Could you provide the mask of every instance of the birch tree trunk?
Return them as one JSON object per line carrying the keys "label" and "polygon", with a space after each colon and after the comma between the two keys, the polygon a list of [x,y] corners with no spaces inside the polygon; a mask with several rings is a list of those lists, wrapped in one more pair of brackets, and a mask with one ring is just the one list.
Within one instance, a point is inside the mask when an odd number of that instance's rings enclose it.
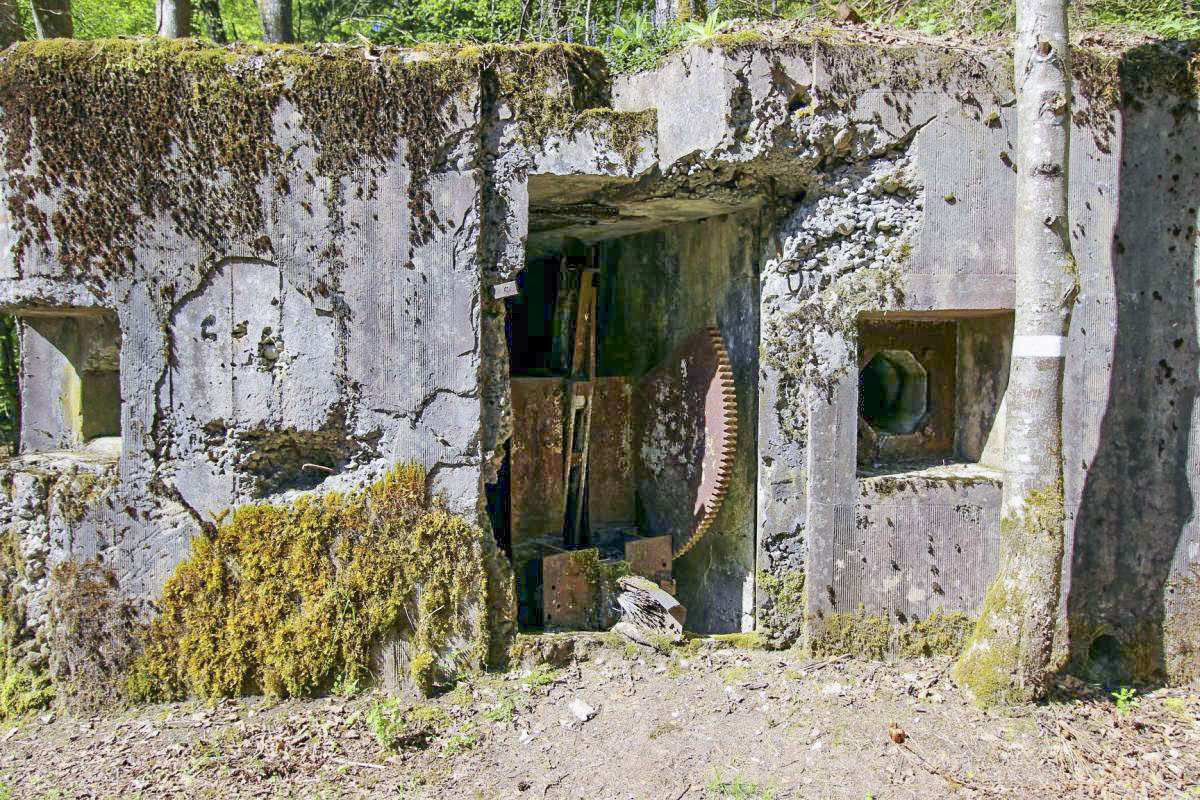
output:
{"label": "birch tree trunk", "polygon": [[23,39],[23,32],[20,18],[15,0],[0,0],[0,49],[4,48],[15,42]]}
{"label": "birch tree trunk", "polygon": [[73,29],[70,0],[31,0],[30,6],[37,36],[41,39],[58,38],[69,38],[73,36]]}
{"label": "birch tree trunk", "polygon": [[988,589],[976,628],[954,669],[954,679],[982,705],[1030,702],[1044,696],[1061,664],[1054,646],[1058,620],[1064,545],[1065,510],[1062,477],[1062,386],[1067,333],[1079,279],[1070,247],[1067,215],[1070,88],[1066,3],[1062,0],[1018,0],[1015,60],[1018,138],[1017,204],[1015,211],[1015,329],[1008,387],[999,569]]}
{"label": "birch tree trunk", "polygon": [[190,0],[156,0],[156,34],[166,38],[184,38],[190,36],[190,27],[191,7]]}
{"label": "birch tree trunk", "polygon": [[292,17],[292,0],[257,0],[264,33],[264,41],[274,43],[289,43],[294,41]]}

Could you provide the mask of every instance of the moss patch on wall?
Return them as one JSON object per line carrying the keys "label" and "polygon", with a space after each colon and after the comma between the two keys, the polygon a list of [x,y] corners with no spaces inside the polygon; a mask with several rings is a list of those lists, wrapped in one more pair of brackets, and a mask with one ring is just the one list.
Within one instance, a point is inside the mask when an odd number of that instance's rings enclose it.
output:
{"label": "moss patch on wall", "polygon": [[0,533],[0,721],[18,718],[48,706],[55,697],[47,674],[41,669],[32,669],[20,665],[14,656],[13,649],[17,642],[17,634],[24,628],[24,616],[17,585],[22,581],[24,569],[15,533],[11,529]]}
{"label": "moss patch on wall", "polygon": [[179,565],[162,590],[161,613],[151,624],[143,651],[130,676],[130,692],[139,699],[228,696],[261,692],[278,696],[305,696],[326,691],[338,680],[368,683],[374,678],[372,655],[385,642],[398,642],[406,653],[410,679],[424,693],[452,682],[457,675],[484,667],[492,648],[489,609],[498,597],[511,599],[511,580],[501,586],[489,578],[485,549],[493,545],[480,528],[452,514],[426,495],[424,470],[401,465],[373,486],[355,492],[304,496],[289,505],[253,505],[241,508],[211,536],[194,539],[190,556]]}
{"label": "moss patch on wall", "polygon": [[[18,265],[32,248],[40,248],[77,276],[108,275],[130,269],[137,248],[164,223],[213,254],[223,254],[235,245],[249,245],[269,258],[271,243],[263,234],[271,205],[267,186],[284,195],[296,179],[320,189],[333,227],[340,227],[343,191],[373,194],[377,175],[402,153],[410,173],[409,203],[414,241],[421,243],[442,223],[433,215],[430,179],[438,170],[458,168],[445,162],[459,138],[450,134],[477,124],[459,111],[478,111],[482,81],[498,87],[533,135],[556,123],[566,127],[575,112],[607,100],[607,77],[599,51],[566,45],[431,48],[414,60],[409,51],[385,47],[368,58],[361,47],[238,45],[218,49],[192,40],[144,39],[24,42],[0,56],[0,130],[9,189],[7,203],[18,237],[15,255]],[[299,146],[282,147],[276,125],[297,126],[316,155],[312,173],[301,169],[295,160]],[[277,114],[294,108],[297,117]]]}
{"label": "moss patch on wall", "polygon": [[642,143],[657,135],[657,111],[653,109],[635,112],[620,112],[609,109],[595,108],[586,110],[576,115],[572,123],[571,132],[588,131],[598,143],[611,149],[619,155],[626,169],[633,170],[642,151]]}
{"label": "moss patch on wall", "polygon": [[49,582],[50,644],[49,674],[60,706],[76,714],[111,713],[114,707],[128,700],[124,679],[139,651],[139,639],[146,631],[135,604],[120,592],[115,571],[96,560],[62,562],[52,569]]}
{"label": "moss patch on wall", "polygon": [[964,613],[936,611],[923,620],[914,619],[901,623],[881,615],[869,615],[861,612],[833,612],[824,614],[808,648],[814,656],[852,654],[867,658],[883,660],[891,657],[912,658],[935,656],[956,656],[960,652],[975,626],[975,621]]}
{"label": "moss patch on wall", "polygon": [[774,647],[786,647],[795,642],[802,633],[806,607],[806,573],[801,569],[789,569],[774,573],[760,570],[756,577],[759,600],[757,619],[757,631],[764,641]]}

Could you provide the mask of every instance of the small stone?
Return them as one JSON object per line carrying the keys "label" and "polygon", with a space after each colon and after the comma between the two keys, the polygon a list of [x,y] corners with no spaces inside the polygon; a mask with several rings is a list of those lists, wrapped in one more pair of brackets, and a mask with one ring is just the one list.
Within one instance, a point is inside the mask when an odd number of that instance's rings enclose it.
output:
{"label": "small stone", "polygon": [[570,704],[569,709],[574,716],[581,722],[586,722],[592,719],[596,714],[596,710],[582,699],[576,698]]}
{"label": "small stone", "polygon": [[853,131],[849,128],[843,128],[834,136],[833,145],[835,149],[840,150],[848,149],[853,139]]}

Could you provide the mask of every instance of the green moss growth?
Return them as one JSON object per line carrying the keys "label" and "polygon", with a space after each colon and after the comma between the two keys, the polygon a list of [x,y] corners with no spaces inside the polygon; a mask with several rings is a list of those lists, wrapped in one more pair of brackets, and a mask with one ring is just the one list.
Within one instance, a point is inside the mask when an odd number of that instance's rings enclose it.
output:
{"label": "green moss growth", "polygon": [[1057,580],[1063,557],[1065,508],[1061,479],[1053,486],[1028,491],[1020,515],[1006,514],[1001,519],[1001,565],[985,596],[979,620],[953,672],[955,682],[969,691],[979,707],[1022,704],[1041,699],[1048,690],[1051,678],[1064,664],[1054,663],[1053,643],[1041,628],[1049,615],[1051,628],[1057,611],[1058,594],[1050,584]]}
{"label": "green moss growth", "polygon": [[56,509],[60,511],[65,521],[73,524],[81,521],[89,509],[119,484],[115,469],[101,474],[82,470],[72,475],[65,476],[54,484],[51,490],[51,500]]}
{"label": "green moss growth", "polygon": [[47,674],[42,670],[35,670],[20,666],[12,654],[14,646],[18,643],[17,633],[23,628],[24,621],[17,585],[23,580],[24,568],[15,532],[11,529],[0,533],[0,721],[19,718],[48,706],[54,700],[54,693]]}
{"label": "green moss growth", "polygon": [[339,679],[364,681],[372,675],[371,651],[394,636],[407,642],[411,680],[424,693],[485,665],[492,645],[486,610],[494,595],[512,591],[490,579],[485,564],[486,536],[479,528],[451,514],[425,494],[425,474],[418,466],[400,466],[372,486],[356,492],[304,496],[289,505],[254,505],[241,508],[211,536],[194,539],[190,555],[166,582],[160,602],[161,614],[150,626],[144,649],[130,676],[130,692],[138,699],[229,696],[259,692],[280,696],[303,696],[326,691]]}
{"label": "green moss growth", "polygon": [[136,605],[120,592],[116,574],[111,568],[95,560],[79,561],[69,560],[56,565],[51,572],[49,584],[49,672],[60,706],[79,715],[110,713],[128,700],[124,683],[131,664],[140,651],[139,641],[146,628],[138,615]]}
{"label": "green moss growth", "polygon": [[588,131],[602,144],[617,152],[621,157],[627,170],[633,170],[642,151],[642,142],[657,135],[657,111],[652,109],[636,112],[620,112],[609,109],[594,108],[585,110],[575,117],[571,132]]}
{"label": "green moss growth", "polygon": [[588,581],[602,590],[615,591],[617,579],[631,574],[629,563],[623,560],[607,561],[601,559],[598,550],[594,548],[570,551],[568,558],[576,570],[585,575]]}
{"label": "green moss growth", "polygon": [[485,67],[489,104],[506,104],[519,126],[523,143],[529,147],[538,147],[553,132],[570,132],[578,112],[610,105],[607,68],[602,52],[593,48],[561,43],[541,43],[515,46],[488,45],[474,48]]}
{"label": "green moss growth", "polygon": [[821,623],[809,646],[813,656],[824,656],[850,654],[866,658],[882,660],[892,657],[913,658],[936,656],[955,656],[960,652],[975,625],[974,621],[963,612],[945,612],[938,610],[923,619],[914,619],[901,623],[881,615],[868,615],[863,612],[836,612],[824,614],[821,618]]}
{"label": "green moss growth", "polygon": [[767,41],[765,36],[761,32],[751,29],[718,34],[705,41],[713,46],[719,47],[726,52],[731,54],[739,52],[750,47],[756,46]]}
{"label": "green moss growth", "polygon": [[18,719],[48,707],[54,699],[54,692],[47,677],[43,674],[17,668],[7,657],[0,657],[0,721]]}
{"label": "green moss growth", "polygon": [[757,573],[757,586],[759,594],[759,607],[757,625],[760,637],[774,647],[785,647],[796,641],[802,630],[806,606],[806,573],[801,569],[789,569],[774,573],[761,570]]}
{"label": "green moss growth", "polygon": [[714,640],[730,644],[733,648],[749,650],[761,650],[767,648],[767,641],[760,632],[747,632],[723,634],[717,634],[710,637]]}
{"label": "green moss growth", "polygon": [[[8,205],[18,236],[15,255],[19,264],[31,248],[40,248],[77,276],[110,275],[132,270],[136,251],[158,226],[147,223],[168,220],[177,235],[197,242],[213,259],[244,245],[270,257],[271,242],[262,234],[273,199],[263,186],[282,194],[298,179],[321,192],[333,229],[342,227],[343,191],[353,190],[368,198],[377,190],[376,177],[402,153],[411,176],[408,199],[416,244],[429,237],[439,224],[431,207],[430,177],[445,165],[454,127],[476,124],[458,117],[460,103],[477,110],[483,93],[487,113],[503,95],[532,139],[555,123],[566,128],[577,110],[605,104],[608,77],[599,51],[568,45],[425,48],[430,58],[410,61],[405,51],[385,48],[369,60],[360,48],[241,45],[223,48],[157,38],[110,40],[47,40],[20,44],[0,57],[0,132],[4,136],[3,163],[9,182]],[[295,122],[280,116],[282,126],[297,125],[316,155],[312,173],[303,170],[276,137],[276,116],[285,108],[295,108]],[[337,245],[322,257],[338,261]]]}

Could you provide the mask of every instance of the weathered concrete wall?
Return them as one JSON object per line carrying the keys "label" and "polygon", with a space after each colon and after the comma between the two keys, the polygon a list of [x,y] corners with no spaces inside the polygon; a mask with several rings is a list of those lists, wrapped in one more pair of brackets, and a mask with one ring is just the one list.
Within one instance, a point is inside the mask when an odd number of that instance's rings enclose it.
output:
{"label": "weathered concrete wall", "polygon": [[727,492],[713,527],[694,549],[673,564],[682,602],[688,609],[688,627],[699,632],[729,632],[753,629],[754,525],[755,470],[753,441],[757,411],[757,255],[760,232],[759,214],[752,212],[675,225],[661,231],[606,241],[603,255],[612,291],[598,317],[609,324],[600,333],[599,349],[602,368],[612,373],[639,377],[671,354],[686,338],[711,325],[720,330],[732,363],[738,404],[738,450]]}
{"label": "weathered concrete wall", "polygon": [[[545,137],[604,96],[595,54],[558,47],[385,54],[372,62],[357,49],[331,54],[218,50],[158,40],[150,43],[74,43],[29,46],[0,65],[5,80],[32,82],[51,99],[14,98],[0,114],[9,160],[2,184],[10,213],[0,234],[0,307],[23,316],[26,342],[23,451],[65,447],[52,469],[22,456],[4,467],[7,503],[20,549],[38,554],[19,593],[30,598],[17,638],[39,637],[45,574],[63,558],[100,558],[115,569],[123,592],[154,595],[197,535],[226,519],[231,509],[251,501],[284,502],[299,490],[345,489],[374,480],[396,463],[417,462],[447,509],[487,527],[483,489],[502,416],[487,395],[492,367],[484,333],[491,285],[505,274],[496,253],[524,253],[523,207],[507,216],[483,189],[491,181],[512,195],[515,177],[496,168],[497,146],[527,168]],[[51,344],[48,329],[94,319],[101,312],[120,322],[120,451],[105,454],[106,491],[76,498],[96,506],[60,526],[43,484],[94,459],[63,401],[65,365],[83,359],[80,330]],[[87,210],[124,209],[104,231],[87,230]],[[79,113],[64,126],[46,110],[60,98]],[[63,152],[92,170],[64,177]],[[168,197],[155,193],[156,180],[173,187]],[[91,70],[108,59],[121,65]],[[145,58],[140,71],[124,67]]]}
{"label": "weathered concrete wall", "polygon": [[[826,611],[864,609],[869,613],[893,613],[867,581],[837,591],[835,581],[850,545],[837,537],[864,516],[860,481],[855,477],[856,317],[864,312],[961,314],[960,369],[977,370],[976,396],[959,400],[958,457],[997,463],[1003,427],[995,425],[1004,388],[994,369],[1008,356],[973,314],[1012,308],[1013,127],[1010,64],[1000,53],[842,47],[832,42],[757,42],[731,40],[693,49],[654,74],[619,82],[614,102],[622,109],[658,105],[660,170],[687,190],[721,177],[782,210],[777,230],[765,229],[762,260],[758,494],[759,566],[770,575],[804,574],[810,626]],[[1069,341],[1069,369],[1064,399],[1066,486],[1075,540],[1066,574],[1075,655],[1086,660],[1089,641],[1109,631],[1127,651],[1126,674],[1180,673],[1163,655],[1164,597],[1183,597],[1184,579],[1198,555],[1192,508],[1196,335],[1192,283],[1196,265],[1196,171],[1187,167],[1198,144],[1192,54],[1145,47],[1122,57],[1080,52],[1071,171],[1073,243],[1083,282]],[[957,607],[974,612],[989,577],[997,511],[991,494],[974,505],[985,521],[932,566],[959,585]],[[948,541],[956,524],[939,517],[947,489],[929,488],[912,501],[910,513]],[[886,564],[883,547],[866,555],[871,575]],[[1200,646],[1174,632],[1171,647],[1195,654]],[[1195,631],[1194,623],[1167,621],[1171,631]],[[905,617],[930,610],[901,604]],[[671,103],[680,92],[697,102]],[[787,174],[772,167],[783,158]]]}
{"label": "weathered concrete wall", "polygon": [[[1199,430],[1196,410],[1198,342],[1196,290],[1200,260],[1196,237],[1200,173],[1196,158],[1200,140],[1195,68],[1161,68],[1163,53],[1141,47],[1107,69],[1109,78],[1120,86],[1121,112],[1076,132],[1071,178],[1073,187],[1073,243],[1081,268],[1082,289],[1072,322],[1064,413],[1064,459],[1067,465],[1066,490],[1074,526],[1068,607],[1074,662],[1080,666],[1097,636],[1113,635],[1123,656],[1109,680],[1161,675],[1164,669],[1179,680],[1195,676],[1200,668],[1200,627],[1195,608],[1173,602],[1190,591],[1186,581],[1200,558],[1194,508],[1200,465],[1196,455]],[[1164,630],[1171,647],[1164,653]]]}
{"label": "weathered concrete wall", "polygon": [[[600,348],[611,373],[640,375],[699,327],[719,325],[735,365],[741,442],[733,482],[713,534],[676,567],[695,629],[736,630],[786,604],[797,619],[772,633],[781,641],[819,632],[823,613],[857,611],[913,620],[939,609],[974,612],[994,564],[998,484],[987,470],[864,478],[857,467],[859,324],[861,314],[958,319],[955,459],[998,464],[1008,331],[1001,312],[1012,308],[1013,100],[1008,56],[972,47],[886,46],[839,36],[770,41],[756,35],[722,36],[670,58],[660,70],[608,83],[596,60],[549,49],[454,53],[454,91],[435,80],[390,86],[380,111],[350,121],[298,89],[284,96],[252,94],[230,131],[259,130],[249,167],[208,150],[154,149],[110,126],[112,111],[83,104],[83,119],[63,129],[24,107],[41,144],[15,150],[3,182],[11,213],[0,233],[0,307],[55,313],[108,311],[120,320],[121,452],[108,516],[70,525],[68,551],[105,556],[131,593],[153,592],[195,534],[244,501],[361,483],[396,461],[419,461],[453,510],[484,520],[484,485],[494,481],[513,422],[503,305],[495,291],[523,270],[530,247],[552,248],[568,236],[599,242],[617,284],[614,322]],[[1195,199],[1200,193],[1194,53],[1150,48],[1115,57],[1080,51],[1071,172],[1072,238],[1083,284],[1068,343],[1064,454],[1072,541],[1063,603],[1077,662],[1100,634],[1116,638],[1125,675],[1186,674],[1200,648],[1186,579],[1200,555],[1194,512],[1197,373]],[[80,183],[52,180],[71,149],[130,150],[143,160],[135,200],[127,197],[131,164],[103,165]],[[80,446],[87,437],[47,404],[45,421],[31,415],[25,450]],[[211,136],[215,118],[187,105],[145,140],[178,142],[176,128]],[[71,224],[132,208],[132,222],[83,233]],[[6,144],[34,141],[10,105],[2,122]],[[123,100],[122,120],[139,97],[135,78],[98,89]],[[62,393],[62,381],[28,382],[31,403]],[[277,67],[261,53],[236,63],[250,75]],[[762,587],[797,586],[804,578],[801,606]],[[187,214],[154,188],[158,183],[182,188]],[[561,68],[548,78],[520,60],[548,57]],[[57,357],[29,338],[30,366]],[[385,68],[359,65],[350,72],[365,86]],[[887,480],[905,482],[903,502],[881,492]],[[428,106],[390,104],[414,90]],[[35,69],[25,84],[57,92]],[[406,64],[441,57],[424,53],[398,56]]]}

